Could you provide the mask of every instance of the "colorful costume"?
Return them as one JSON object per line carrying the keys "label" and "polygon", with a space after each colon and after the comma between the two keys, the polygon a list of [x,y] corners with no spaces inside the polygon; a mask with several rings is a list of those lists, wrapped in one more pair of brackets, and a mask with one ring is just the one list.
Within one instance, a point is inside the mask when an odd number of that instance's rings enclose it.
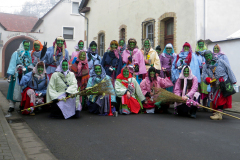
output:
{"label": "colorful costume", "polygon": [[[121,98],[121,102],[119,111],[121,115],[122,114],[126,114],[135,113],[135,114],[139,113],[139,112],[141,108],[143,109],[142,103],[141,102],[146,99],[145,98],[138,83],[135,78],[132,77],[131,73],[129,73],[129,77],[127,78],[125,78],[123,74],[123,70],[126,68],[124,67],[121,71],[121,72],[117,77],[116,81],[115,82],[115,91],[117,96]],[[128,90],[131,94],[131,95],[130,99],[128,99],[126,94],[127,92]]]}
{"label": "colorful costume", "polygon": [[[46,66],[46,68],[47,74],[49,78],[50,79],[52,75],[55,71],[57,67],[63,59],[69,60],[69,55],[66,44],[65,40],[61,37],[59,37],[53,42],[53,46],[48,48],[45,55],[43,63],[44,62]],[[61,46],[63,47],[58,47],[57,44],[57,40],[61,40],[65,43]]]}
{"label": "colorful costume", "polygon": [[90,44],[88,49],[86,53],[87,53],[87,57],[89,69],[90,70],[92,69],[94,65],[102,64],[101,63],[101,58],[98,54],[98,49],[97,49],[93,52],[91,48],[91,44],[96,44],[95,40],[94,42],[93,40]]}
{"label": "colorful costume", "polygon": [[118,46],[118,50],[120,51],[120,55],[122,56],[123,52],[126,48],[126,46],[125,39],[120,39],[118,43],[120,44],[120,41],[123,40],[124,41],[124,45],[122,46]]}
{"label": "colorful costume", "polygon": [[[110,96],[109,95],[105,95],[104,98],[102,95],[98,96],[90,95],[89,97],[88,95],[88,100],[87,104],[88,106],[89,112],[94,113],[101,115],[107,115],[111,106],[110,105],[110,99],[109,101]],[[112,79],[106,74],[106,73],[104,69],[101,65],[97,65],[97,66],[101,66],[102,73],[99,76],[95,73],[94,66],[90,72],[90,77],[88,81],[87,88],[92,87],[97,84],[101,82],[103,79],[110,80]],[[115,106],[116,104],[116,97],[115,95],[111,95],[111,105]],[[114,89],[111,83],[112,92],[113,91],[114,93]]]}
{"label": "colorful costume", "polygon": [[213,50],[216,45],[219,49],[219,52],[218,53],[214,53],[214,49],[213,51],[214,57],[219,58],[217,59],[221,59],[227,63],[229,67],[231,67],[228,59],[226,55],[227,54],[225,54],[221,51],[221,47],[217,44],[213,47]]}
{"label": "colorful costume", "polygon": [[[23,76],[20,82],[20,85],[24,87],[26,87],[22,92],[21,109],[25,109],[41,104],[43,104],[45,100],[46,92],[49,80],[46,73],[45,66],[43,62],[38,62],[40,63],[37,63],[32,72],[30,72]],[[39,74],[37,68],[39,64],[43,66],[44,70],[42,74]],[[22,112],[22,114],[26,114],[33,113],[34,108],[31,108],[31,111],[26,110]]]}
{"label": "colorful costume", "polygon": [[[193,74],[190,67],[188,67],[189,69],[189,76],[187,77],[185,77],[183,73],[184,69],[188,66],[184,66],[182,70],[180,75],[175,84],[174,90],[174,94],[175,94],[182,97],[186,96],[191,99],[197,101],[199,97],[200,94],[197,92],[198,88],[198,81],[197,77]],[[188,113],[189,111],[191,115],[195,116],[194,118],[196,118],[196,115],[197,107],[195,106],[188,106],[185,104],[183,104],[175,103],[175,109],[179,115],[184,115],[184,116],[188,115]]]}
{"label": "colorful costume", "polygon": [[[179,75],[184,65],[189,65],[192,71],[193,75],[195,75],[197,78],[199,83],[201,82],[200,71],[198,59],[197,60],[196,54],[192,53],[192,49],[189,43],[187,41],[183,46],[183,48],[181,52],[175,57],[173,62],[172,64],[172,68],[171,70],[172,80],[174,84],[179,77]],[[185,45],[187,47],[189,47],[189,51],[185,52],[184,49]]]}
{"label": "colorful costume", "polygon": [[17,51],[16,51],[12,54],[7,72],[8,76],[11,75],[10,83],[9,86],[8,90],[7,99],[10,101],[9,106],[10,107],[9,110],[10,112],[10,108],[14,109],[15,105],[15,102],[17,102],[21,101],[21,91],[22,87],[18,84],[20,83],[18,75],[18,66],[23,69],[25,69],[24,73],[27,73],[28,71],[28,66],[32,66],[32,62],[29,50],[27,51],[24,50],[24,42],[26,41],[23,41],[20,45]]}
{"label": "colorful costume", "polygon": [[[151,47],[151,43],[149,39],[145,39],[143,43],[143,47],[142,50],[141,50],[144,56],[145,64],[147,72],[148,70],[152,65],[155,69],[160,70],[161,70],[161,66],[159,57],[157,52]],[[149,47],[147,50],[144,46],[145,41],[149,41],[150,46]]]}
{"label": "colorful costume", "polygon": [[[39,40],[35,40],[33,43],[33,49],[31,53],[32,61],[33,65],[35,66],[39,61],[43,61],[44,59],[45,54],[47,49],[45,45],[44,47],[41,42]],[[40,50],[38,51],[37,52],[34,46],[34,44],[38,44],[40,46]]]}
{"label": "colorful costume", "polygon": [[[64,72],[63,73],[62,64],[63,60],[62,60],[56,70],[57,71],[53,73],[48,86],[47,91],[47,102],[49,102],[56,99],[60,99],[65,98],[67,94],[74,94],[78,93],[78,90],[77,81],[75,77],[74,73],[68,70]],[[82,108],[80,103],[79,100],[79,96],[76,96],[78,97],[67,99],[65,103],[65,101],[60,101],[56,103],[52,103],[51,106],[51,113],[50,117],[57,118],[63,118],[67,119],[71,117],[78,117],[80,116],[80,112]]]}

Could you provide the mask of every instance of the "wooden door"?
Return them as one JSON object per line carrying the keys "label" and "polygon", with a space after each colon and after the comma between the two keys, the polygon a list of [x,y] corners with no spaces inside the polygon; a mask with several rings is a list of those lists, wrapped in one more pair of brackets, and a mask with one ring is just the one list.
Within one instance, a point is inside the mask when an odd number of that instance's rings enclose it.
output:
{"label": "wooden door", "polygon": [[174,22],[173,20],[175,19],[171,18],[169,20],[165,21],[165,30],[164,41],[165,39],[164,43],[166,47],[166,44],[171,43],[173,46],[174,44],[173,45],[174,33]]}

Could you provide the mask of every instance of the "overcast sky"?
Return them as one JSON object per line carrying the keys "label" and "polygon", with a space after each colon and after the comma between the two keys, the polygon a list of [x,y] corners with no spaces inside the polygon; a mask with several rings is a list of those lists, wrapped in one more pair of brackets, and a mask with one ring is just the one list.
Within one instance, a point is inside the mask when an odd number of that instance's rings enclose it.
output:
{"label": "overcast sky", "polygon": [[32,0],[0,0],[0,12],[11,13],[12,13],[16,10],[21,10],[22,5],[27,1],[34,1]]}

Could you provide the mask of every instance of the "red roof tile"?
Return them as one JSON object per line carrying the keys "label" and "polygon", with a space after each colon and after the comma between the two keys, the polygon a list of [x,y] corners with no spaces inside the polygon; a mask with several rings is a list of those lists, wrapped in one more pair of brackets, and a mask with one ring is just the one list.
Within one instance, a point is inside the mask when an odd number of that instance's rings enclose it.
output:
{"label": "red roof tile", "polygon": [[20,15],[13,14],[3,13],[0,12],[0,23],[5,27],[7,31],[11,31],[26,32],[31,32],[32,29],[35,24],[38,20],[38,18],[37,17],[33,17]]}

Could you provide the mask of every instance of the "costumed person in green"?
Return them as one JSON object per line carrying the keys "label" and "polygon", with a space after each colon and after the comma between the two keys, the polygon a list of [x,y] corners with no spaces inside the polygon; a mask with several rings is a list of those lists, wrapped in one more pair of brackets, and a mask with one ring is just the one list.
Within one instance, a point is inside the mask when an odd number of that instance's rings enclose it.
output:
{"label": "costumed person in green", "polygon": [[9,108],[8,112],[13,112],[15,107],[15,102],[20,102],[21,100],[21,86],[18,84],[20,83],[19,78],[21,79],[22,74],[20,73],[26,73],[32,70],[33,66],[32,65],[32,61],[29,50],[30,48],[30,42],[24,40],[20,45],[17,51],[16,51],[12,54],[7,72],[9,81],[10,82],[8,90],[7,98],[9,101]]}
{"label": "costumed person in green", "polygon": [[59,101],[59,99],[65,98],[71,95],[71,94],[75,94],[78,93],[78,88],[77,81],[73,72],[69,71],[68,61],[65,59],[61,61],[59,66],[57,67],[56,72],[53,73],[48,86],[47,91],[47,103],[51,101],[54,101],[51,105],[51,113],[50,117],[53,118],[63,118],[67,119],[73,117],[73,118],[77,118],[80,116],[80,112],[82,108],[79,100],[79,96],[78,96],[74,98],[70,98],[65,101]]}

